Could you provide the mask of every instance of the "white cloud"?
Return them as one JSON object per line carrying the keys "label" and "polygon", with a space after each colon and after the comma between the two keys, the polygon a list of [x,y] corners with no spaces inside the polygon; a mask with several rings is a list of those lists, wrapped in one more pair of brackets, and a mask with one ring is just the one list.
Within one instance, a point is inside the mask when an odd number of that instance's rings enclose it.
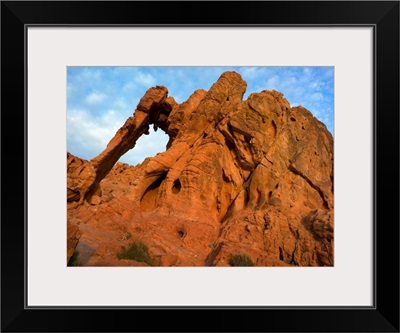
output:
{"label": "white cloud", "polygon": [[148,86],[149,88],[154,85],[155,85],[156,81],[156,79],[151,75],[152,74],[139,72],[139,73],[136,74],[135,79],[136,82],[145,86]]}
{"label": "white cloud", "polygon": [[77,81],[88,82],[98,81],[101,80],[102,76],[101,73],[101,69],[97,68],[93,68],[87,67],[89,68],[84,68],[76,78]]}
{"label": "white cloud", "polygon": [[279,77],[276,75],[273,76],[267,80],[267,85],[269,89],[273,89],[275,88],[276,90],[276,87],[279,83]]}
{"label": "white cloud", "polygon": [[94,92],[91,92],[85,99],[85,103],[91,105],[95,105],[99,104],[104,101],[107,97],[105,94],[98,93]]}
{"label": "white cloud", "polygon": [[[118,129],[122,125],[125,120],[123,120],[115,114],[115,111],[110,110],[100,117],[92,117],[88,111],[84,109],[80,109],[76,110],[69,110],[67,114],[68,142],[68,148],[72,154],[76,154],[80,157],[91,159],[99,154],[106,146],[109,141],[114,135]],[[82,152],[85,156],[81,156]]]}
{"label": "white cloud", "polygon": [[296,85],[297,83],[297,79],[294,77],[290,77],[286,79],[285,80],[282,84],[282,87],[289,87],[293,85]]}
{"label": "white cloud", "polygon": [[259,71],[257,67],[244,67],[242,68],[241,69],[241,74],[243,78],[247,78],[252,79],[257,78],[255,77],[259,76]]}
{"label": "white cloud", "polygon": [[310,100],[314,101],[318,101],[318,102],[323,100],[324,98],[323,94],[321,93],[314,93],[310,96]]}
{"label": "white cloud", "polygon": [[114,104],[114,107],[120,110],[126,110],[133,109],[131,108],[136,106],[130,105],[129,105],[125,99],[121,97],[120,97],[118,98],[117,98]]}
{"label": "white cloud", "polygon": [[134,91],[137,86],[138,85],[134,82],[132,81],[127,83],[122,87],[124,88],[122,88],[124,92]]}

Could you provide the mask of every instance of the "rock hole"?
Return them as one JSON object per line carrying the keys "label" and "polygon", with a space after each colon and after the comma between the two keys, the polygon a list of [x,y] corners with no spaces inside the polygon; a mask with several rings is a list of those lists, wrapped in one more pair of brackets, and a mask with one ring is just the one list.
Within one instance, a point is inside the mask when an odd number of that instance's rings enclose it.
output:
{"label": "rock hole", "polygon": [[178,233],[179,238],[184,238],[184,237],[186,234],[186,232],[184,228],[183,227],[179,227],[177,230],[177,235]]}
{"label": "rock hole", "polygon": [[272,137],[275,137],[277,132],[277,126],[274,120],[271,121],[272,127]]}
{"label": "rock hole", "polygon": [[229,123],[227,125],[228,130],[232,137],[234,137],[234,133],[232,125]]}
{"label": "rock hole", "polygon": [[244,204],[245,208],[247,206],[249,201],[249,197],[248,188],[246,188],[244,192]]}
{"label": "rock hole", "polygon": [[181,188],[181,183],[179,179],[179,178],[175,180],[172,187],[172,193],[177,194],[180,192]]}
{"label": "rock hole", "polygon": [[234,151],[235,147],[235,143],[230,139],[229,140],[226,136],[225,139],[225,143],[229,150]]}
{"label": "rock hole", "polygon": [[279,260],[283,261],[283,252],[281,247],[279,247]]}
{"label": "rock hole", "polygon": [[159,188],[164,180],[165,180],[167,173],[164,173],[158,178],[147,188],[142,197],[140,201],[140,206],[142,211],[149,211],[154,210],[157,206],[157,200]]}
{"label": "rock hole", "polygon": [[268,195],[268,199],[270,199],[272,195],[272,191],[269,191]]}
{"label": "rock hole", "polygon": [[203,138],[206,138],[207,137],[207,133],[203,133]]}
{"label": "rock hole", "polygon": [[263,191],[260,191],[257,187],[256,193],[257,191],[257,206],[260,207],[265,201],[265,197],[262,192]]}
{"label": "rock hole", "polygon": [[302,126],[302,130],[305,130],[304,126]]}
{"label": "rock hole", "polygon": [[264,218],[264,231],[270,229],[271,229],[271,221],[267,213],[266,215],[265,213]]}
{"label": "rock hole", "polygon": [[294,122],[297,120],[293,117],[290,117],[290,120]]}
{"label": "rock hole", "polygon": [[223,178],[223,181],[227,183],[230,183],[230,180],[228,176],[226,174],[224,169],[222,174]]}
{"label": "rock hole", "polygon": [[226,99],[226,101],[229,101],[229,95]]}
{"label": "rock hole", "polygon": [[275,186],[275,189],[278,189],[279,185],[279,184],[278,182]]}

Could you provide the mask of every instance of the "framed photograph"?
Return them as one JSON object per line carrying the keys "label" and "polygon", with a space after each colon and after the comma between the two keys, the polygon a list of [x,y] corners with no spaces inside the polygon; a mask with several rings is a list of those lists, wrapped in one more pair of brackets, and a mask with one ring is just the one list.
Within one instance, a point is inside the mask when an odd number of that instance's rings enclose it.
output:
{"label": "framed photograph", "polygon": [[1,3],[2,54],[2,123],[1,330],[7,332],[231,331],[236,332],[399,332],[399,2],[272,1],[246,2],[58,2],[21,2],[5,1]]}

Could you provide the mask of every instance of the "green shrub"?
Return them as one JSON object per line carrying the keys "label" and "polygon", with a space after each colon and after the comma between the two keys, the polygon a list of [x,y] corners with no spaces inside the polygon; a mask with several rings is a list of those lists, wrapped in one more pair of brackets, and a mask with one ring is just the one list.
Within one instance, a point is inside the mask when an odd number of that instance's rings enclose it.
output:
{"label": "green shrub", "polygon": [[218,243],[216,242],[218,241],[216,241],[212,242],[209,246],[213,251],[216,247]]}
{"label": "green shrub", "polygon": [[251,259],[251,258],[246,255],[242,254],[238,254],[236,255],[232,255],[229,261],[229,264],[232,266],[255,266],[255,265]]}
{"label": "green shrub", "polygon": [[127,248],[123,245],[121,251],[117,253],[117,258],[120,259],[124,259],[135,260],[140,262],[144,262],[150,265],[151,265],[151,259],[148,247],[143,243],[139,241],[133,241]]}
{"label": "green shrub", "polygon": [[75,250],[71,257],[70,258],[68,262],[67,266],[81,266],[81,263],[79,259],[79,251]]}
{"label": "green shrub", "polygon": [[120,237],[119,241],[129,240],[132,236],[130,232],[126,232]]}

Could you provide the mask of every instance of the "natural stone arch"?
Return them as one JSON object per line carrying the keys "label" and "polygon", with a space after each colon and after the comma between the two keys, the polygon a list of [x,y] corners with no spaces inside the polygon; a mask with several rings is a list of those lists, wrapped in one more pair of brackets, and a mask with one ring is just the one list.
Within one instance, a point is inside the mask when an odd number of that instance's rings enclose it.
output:
{"label": "natural stone arch", "polygon": [[149,125],[153,124],[154,129],[160,128],[167,133],[167,120],[171,111],[177,104],[173,98],[168,96],[168,91],[166,87],[162,86],[158,86],[148,89],[146,94],[142,97],[133,115],[126,120],[125,124],[121,127],[110,141],[104,151],[96,157],[81,166],[73,173],[68,173],[68,192],[67,201],[79,201],[80,204],[91,197],[98,189],[101,181],[110,171],[118,160],[128,151],[134,147],[138,139],[144,134],[149,134]]}

